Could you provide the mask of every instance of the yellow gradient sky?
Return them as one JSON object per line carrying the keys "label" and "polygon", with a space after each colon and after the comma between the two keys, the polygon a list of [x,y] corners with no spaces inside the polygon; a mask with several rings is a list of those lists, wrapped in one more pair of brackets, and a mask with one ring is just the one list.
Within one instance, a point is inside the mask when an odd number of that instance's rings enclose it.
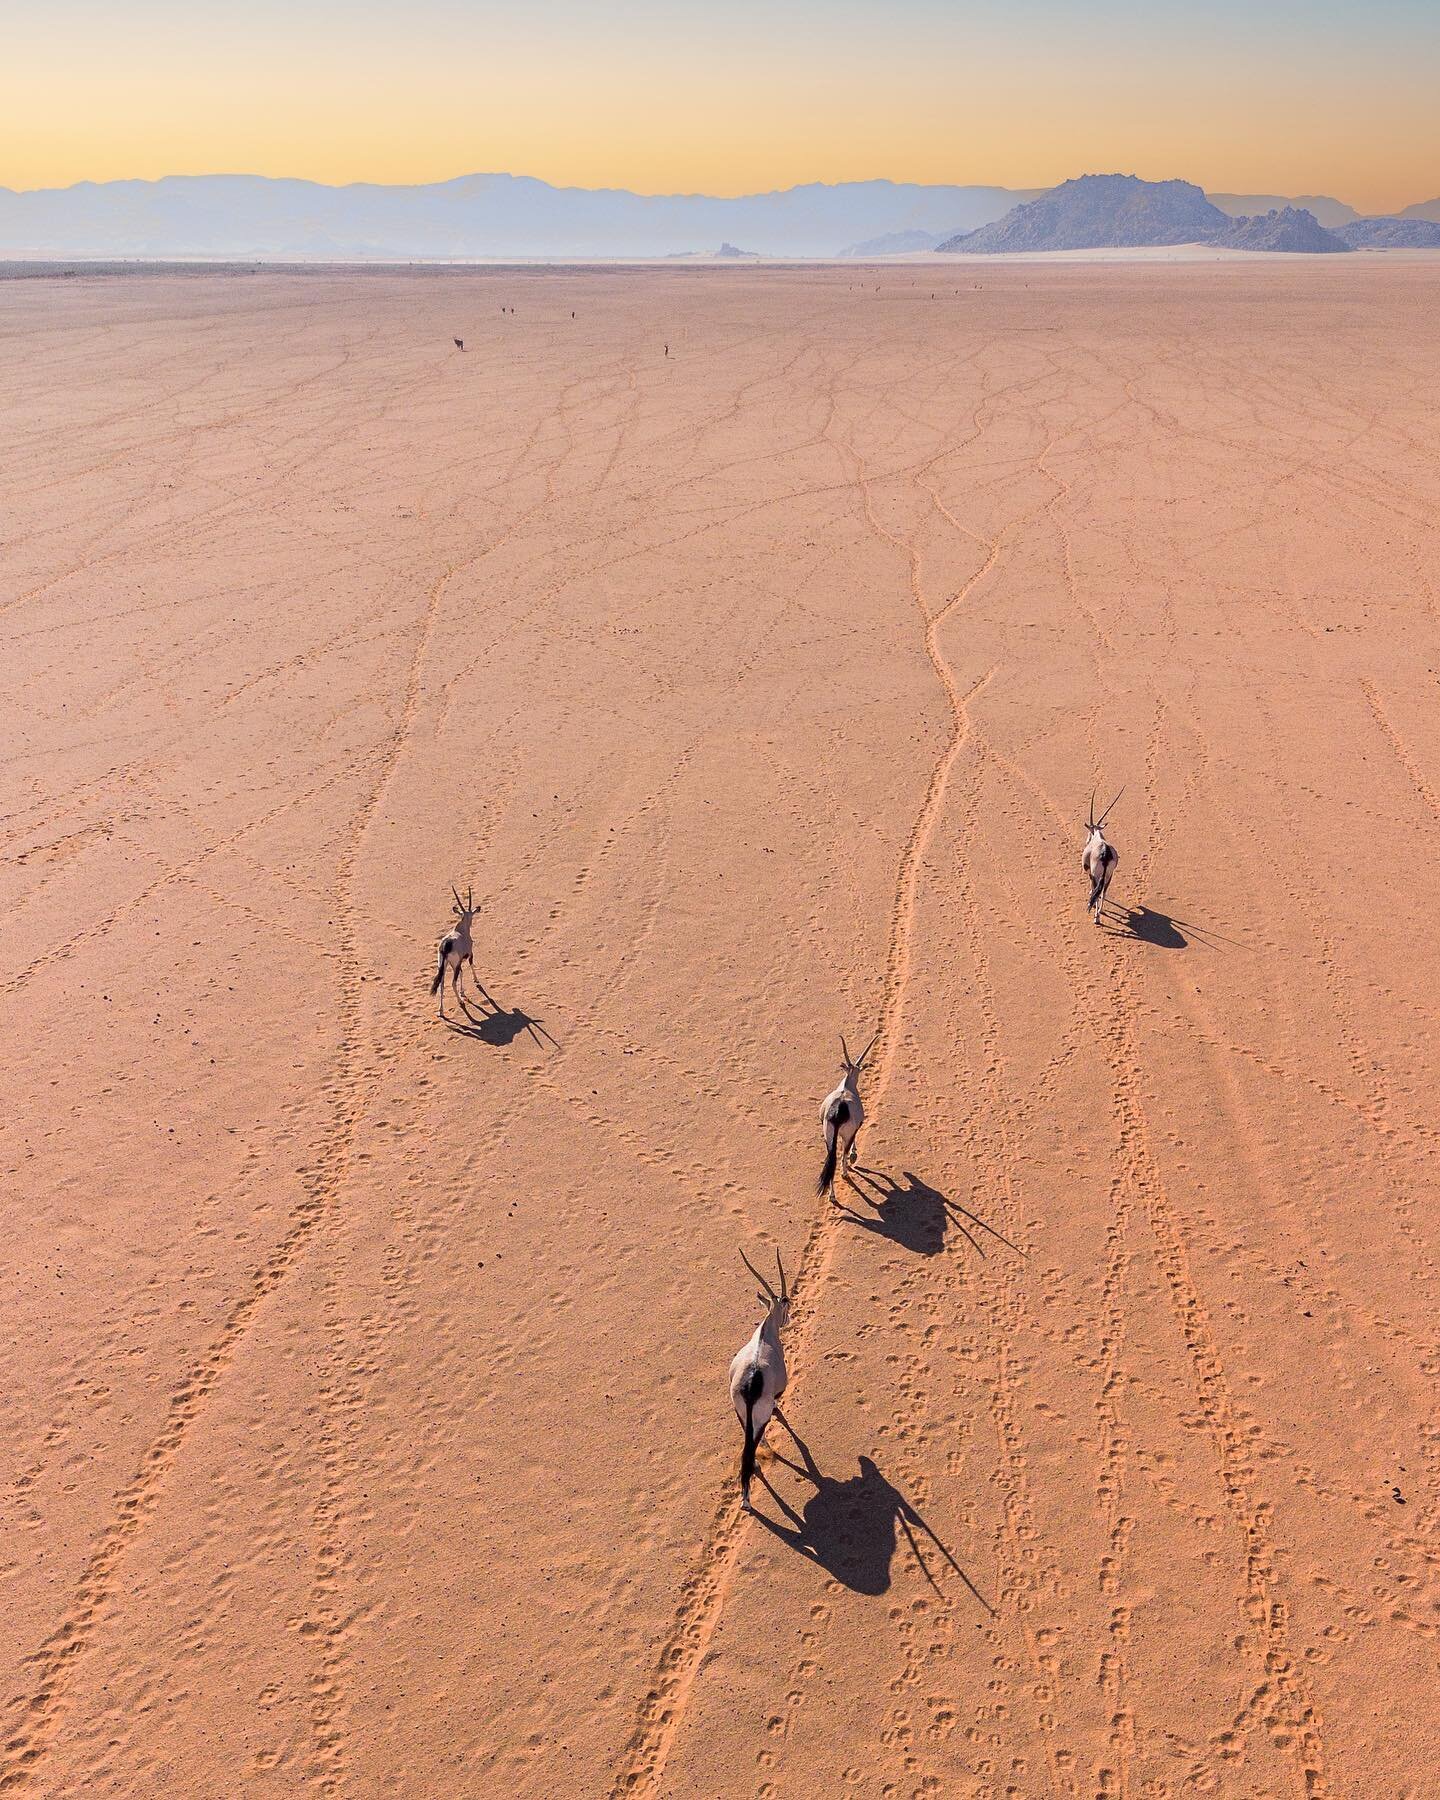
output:
{"label": "yellow gradient sky", "polygon": [[870,178],[1041,186],[1090,170],[1187,177],[1214,191],[1331,193],[1369,212],[1440,196],[1440,0],[1312,0],[1311,4],[1097,0],[1083,7],[1052,0],[871,0],[732,0],[723,7],[680,0],[601,6],[582,0],[287,0],[45,0],[11,0],[0,83],[0,183],[16,189],[160,174],[239,171],[331,181],[416,182],[497,169],[575,185],[735,194],[807,181]]}

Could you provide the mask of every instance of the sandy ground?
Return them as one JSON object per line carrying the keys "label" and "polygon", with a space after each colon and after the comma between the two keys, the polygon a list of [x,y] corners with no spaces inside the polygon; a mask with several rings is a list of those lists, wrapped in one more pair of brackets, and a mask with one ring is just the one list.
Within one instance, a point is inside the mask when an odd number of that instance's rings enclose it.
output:
{"label": "sandy ground", "polygon": [[[1439,1652],[1434,887],[1440,837],[1439,262],[1295,264],[857,270],[32,280],[0,286],[4,574],[0,1164],[5,1176],[0,1685],[4,1790],[53,1795],[1342,1796],[1434,1796]],[[781,1248],[797,1278],[788,1435],[773,1428],[757,1520],[739,1515],[726,1366],[758,1315],[737,1251]],[[860,1188],[816,1200],[818,1102],[837,1077],[837,1039],[877,1028]],[[426,990],[453,880],[482,899],[477,969],[496,1006],[446,1029]],[[1119,789],[1117,908],[1092,929],[1078,863],[1086,799]]]}

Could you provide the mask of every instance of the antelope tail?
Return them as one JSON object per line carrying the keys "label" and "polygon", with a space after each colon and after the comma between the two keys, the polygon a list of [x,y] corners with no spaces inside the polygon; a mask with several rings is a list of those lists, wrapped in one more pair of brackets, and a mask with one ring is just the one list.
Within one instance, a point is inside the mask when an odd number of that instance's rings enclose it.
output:
{"label": "antelope tail", "polygon": [[438,993],[443,985],[446,969],[446,958],[442,955],[439,960],[437,970],[431,986],[430,992],[432,996]]}
{"label": "antelope tail", "polygon": [[753,1422],[753,1407],[763,1388],[763,1372],[757,1365],[746,1378],[742,1391],[745,1403],[744,1438],[740,1471],[742,1493],[748,1500],[748,1493],[755,1469],[758,1439]]}

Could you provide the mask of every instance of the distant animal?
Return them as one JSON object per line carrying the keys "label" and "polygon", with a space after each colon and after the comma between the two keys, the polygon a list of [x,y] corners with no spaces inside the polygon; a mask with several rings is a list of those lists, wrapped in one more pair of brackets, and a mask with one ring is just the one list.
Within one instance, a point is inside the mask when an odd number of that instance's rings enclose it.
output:
{"label": "distant animal", "polygon": [[462,351],[464,350],[464,343],[463,339],[457,337],[453,339],[453,341],[456,348]]}
{"label": "distant animal", "polygon": [[444,1019],[444,986],[447,975],[451,978],[457,1000],[461,1000],[459,985],[461,966],[468,963],[474,979],[472,920],[478,910],[473,903],[473,889],[467,889],[467,896],[463,903],[452,884],[456,925],[442,937],[439,945],[437,967],[430,992],[439,996],[439,1018]]}
{"label": "distant animal", "polygon": [[817,1195],[828,1195],[833,1203],[837,1164],[843,1159],[843,1168],[851,1166],[858,1160],[854,1142],[865,1117],[858,1086],[861,1069],[878,1035],[878,1029],[858,1058],[851,1060],[842,1034],[841,1039],[843,1080],[824,1100],[821,1113],[822,1132],[826,1155],[817,1183]]}
{"label": "distant animal", "polygon": [[1103,829],[1105,821],[1124,791],[1123,787],[1097,821],[1094,811],[1094,789],[1088,812],[1086,828],[1089,835],[1082,856],[1082,868],[1092,882],[1087,906],[1096,926],[1100,926],[1105,898],[1119,860],[1118,851],[1104,838]]}
{"label": "distant animal", "polygon": [[788,1382],[780,1333],[788,1322],[790,1298],[783,1265],[777,1248],[778,1294],[740,1251],[742,1261],[761,1286],[757,1297],[766,1308],[765,1315],[752,1336],[732,1360],[729,1373],[729,1392],[744,1432],[740,1472],[742,1503],[746,1512],[753,1511],[749,1497],[758,1446]]}

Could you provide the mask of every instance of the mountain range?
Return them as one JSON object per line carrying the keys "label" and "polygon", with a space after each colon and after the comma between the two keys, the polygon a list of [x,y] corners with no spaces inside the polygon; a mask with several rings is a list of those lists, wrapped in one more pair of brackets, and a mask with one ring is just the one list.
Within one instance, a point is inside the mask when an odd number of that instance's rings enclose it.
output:
{"label": "mountain range", "polygon": [[[1124,174],[1086,175],[1066,182],[973,231],[956,234],[934,246],[940,252],[966,254],[1011,254],[1125,247],[1203,244],[1219,249],[1288,253],[1345,253],[1351,250],[1440,247],[1440,226],[1424,218],[1417,207],[1396,218],[1366,219],[1353,215],[1327,229],[1310,209],[1287,203],[1235,217],[1195,185],[1177,180],[1154,183]],[[1232,205],[1249,197],[1225,196]]]}
{"label": "mountain range", "polygon": [[1288,196],[1207,192],[1207,198],[1222,211],[1235,218],[1263,215],[1289,207],[1307,211],[1324,227],[1332,229],[1354,221],[1360,216],[1355,208],[1330,196],[1318,195]]}
{"label": "mountain range", "polygon": [[1440,222],[1417,215],[1409,216],[1360,218],[1338,228],[1335,234],[1353,248],[1376,248],[1393,249],[1440,248]]}
{"label": "mountain range", "polygon": [[1179,180],[1151,183],[1129,175],[1085,175],[1063,183],[1034,200],[1020,204],[998,220],[944,241],[937,248],[944,252],[1003,253],[1172,245],[1206,240],[1229,227],[1230,217],[1210,202],[1198,186]]}
{"label": "mountain range", "polygon": [[1342,236],[1323,227],[1308,209],[1286,206],[1263,215],[1237,219],[1208,239],[1214,247],[1255,251],[1311,254],[1324,253],[1346,253],[1353,247]]}
{"label": "mountain range", "polygon": [[472,175],[427,186],[339,186],[238,175],[118,182],[23,192],[0,189],[0,256],[35,257],[294,259],[652,258],[728,242],[766,256],[829,257],[848,241],[916,228],[939,235],[977,226],[1004,213],[1022,195],[1001,187],[903,184],[886,181],[816,184],[731,199],[700,195],[645,196],[622,190],[559,188],[529,177]]}
{"label": "mountain range", "polygon": [[[877,256],[953,245],[958,236],[994,226],[1018,206],[1041,205],[1073,184],[1044,193],[993,186],[928,185],[873,181],[809,185],[733,198],[698,195],[639,195],[627,190],[562,188],[529,177],[477,174],[425,186],[330,185],[234,174],[80,184],[67,188],[18,192],[0,187],[0,258],[359,260],[588,259],[671,257],[725,242],[771,257]],[[1205,195],[1185,182],[1138,185],[1170,192],[1163,204],[1136,195],[1122,205],[1124,243],[1180,242],[1181,214],[1195,223],[1301,207],[1331,229],[1357,221],[1354,209],[1328,196]],[[1439,199],[1407,208],[1401,218],[1440,221]],[[1031,218],[1025,232],[1042,236]]]}

